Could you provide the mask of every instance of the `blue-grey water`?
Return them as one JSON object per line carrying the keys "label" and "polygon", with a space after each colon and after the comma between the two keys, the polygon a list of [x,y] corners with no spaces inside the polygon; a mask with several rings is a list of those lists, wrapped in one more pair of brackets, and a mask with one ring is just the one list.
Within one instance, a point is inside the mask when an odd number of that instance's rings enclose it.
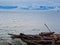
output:
{"label": "blue-grey water", "polygon": [[0,11],[0,38],[9,38],[10,36],[9,37],[8,33],[17,34],[21,33],[32,34],[37,34],[41,32],[48,32],[48,29],[43,25],[46,24],[47,24],[51,31],[53,31],[57,33],[60,33],[60,11],[56,10],[43,11],[35,10],[23,10],[21,11]]}

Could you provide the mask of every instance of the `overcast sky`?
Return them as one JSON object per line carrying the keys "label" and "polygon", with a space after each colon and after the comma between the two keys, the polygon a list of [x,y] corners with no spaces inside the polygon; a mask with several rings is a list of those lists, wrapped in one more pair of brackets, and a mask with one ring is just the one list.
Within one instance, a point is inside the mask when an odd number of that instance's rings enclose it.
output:
{"label": "overcast sky", "polygon": [[0,5],[56,5],[54,6],[60,5],[60,0],[0,0]]}

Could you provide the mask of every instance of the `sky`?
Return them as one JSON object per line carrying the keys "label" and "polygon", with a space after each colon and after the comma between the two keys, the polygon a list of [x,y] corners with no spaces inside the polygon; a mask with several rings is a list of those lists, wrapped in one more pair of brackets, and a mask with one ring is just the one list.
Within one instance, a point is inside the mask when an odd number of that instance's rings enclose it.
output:
{"label": "sky", "polygon": [[[60,0],[57,0],[57,1],[56,0],[0,0],[0,9],[7,9],[7,6],[8,8],[13,8],[12,6],[14,6],[14,9],[32,10],[33,9],[33,10],[48,10],[51,9],[51,8],[48,7],[53,7],[53,9],[60,9]],[[15,6],[18,6],[15,8]],[[40,6],[43,6],[43,7],[40,7]],[[44,7],[44,6],[46,6]],[[43,8],[41,9],[41,8]],[[8,6],[9,6],[9,7]]]}
{"label": "sky", "polygon": [[4,5],[7,4],[5,5],[10,5],[14,4],[15,5],[16,4],[21,5],[25,4],[26,5],[59,5],[60,4],[60,0],[55,1],[57,0],[0,0],[0,4]]}

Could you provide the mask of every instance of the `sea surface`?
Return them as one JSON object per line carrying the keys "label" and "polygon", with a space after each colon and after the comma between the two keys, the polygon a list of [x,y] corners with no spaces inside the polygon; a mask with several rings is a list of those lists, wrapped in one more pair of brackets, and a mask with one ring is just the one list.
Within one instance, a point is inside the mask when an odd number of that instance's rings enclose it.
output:
{"label": "sea surface", "polygon": [[11,37],[7,34],[9,33],[14,34],[26,33],[24,34],[37,34],[41,32],[49,32],[49,31],[44,24],[48,24],[47,25],[50,29],[50,30],[55,32],[56,33],[60,33],[60,11],[58,10],[48,10],[44,11],[38,10],[27,10],[13,11],[9,11],[5,10],[7,11],[0,11],[0,38],[2,39],[6,39]]}

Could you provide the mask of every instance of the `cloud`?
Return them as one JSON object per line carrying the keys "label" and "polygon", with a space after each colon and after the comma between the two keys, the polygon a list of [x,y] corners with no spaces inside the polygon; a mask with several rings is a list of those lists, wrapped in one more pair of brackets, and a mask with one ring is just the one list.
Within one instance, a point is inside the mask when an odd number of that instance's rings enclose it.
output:
{"label": "cloud", "polygon": [[39,5],[41,6],[25,6],[20,8],[20,9],[27,10],[47,10],[56,9],[56,6],[45,6]]}
{"label": "cloud", "polygon": [[[0,9],[14,9],[25,10],[45,10],[56,9],[56,6],[41,6],[43,5],[37,6],[2,6],[4,5],[0,6]],[[60,7],[59,5],[58,8]]]}
{"label": "cloud", "polygon": [[37,7],[33,7],[30,9],[35,10],[46,10],[55,9],[55,7],[53,6],[39,6]]}
{"label": "cloud", "polygon": [[[10,6],[18,6],[16,9],[20,10],[18,9],[26,10],[47,10],[56,9],[57,6],[59,10],[60,8],[59,9],[60,1],[60,0],[56,1],[57,0],[0,0],[0,5],[5,6],[9,5]],[[0,6],[0,9],[13,9],[15,8],[5,7],[1,8]]]}
{"label": "cloud", "polygon": [[0,9],[12,9],[17,8],[17,6],[0,6]]}
{"label": "cloud", "polygon": [[[2,5],[7,7],[5,7],[1,8],[0,6],[0,9],[8,9],[10,8],[6,6],[7,5],[12,6],[18,6],[17,9],[30,10],[46,10],[55,9],[59,8],[57,9],[60,9],[60,0],[55,1],[57,0],[0,0],[0,5]],[[56,8],[56,7],[57,7],[57,8]]]}
{"label": "cloud", "polygon": [[57,0],[0,0],[0,4],[5,5],[56,5],[54,6],[60,5],[60,0],[55,1]]}
{"label": "cloud", "polygon": [[3,10],[6,9],[18,10],[51,10],[60,9],[60,6],[49,6],[51,5],[47,6],[45,5],[43,6],[44,5],[34,6],[28,6],[30,5],[26,6],[28,5],[20,6],[16,6],[12,5],[14,6],[10,5],[11,6],[5,5],[0,5],[0,10],[3,9]]}

